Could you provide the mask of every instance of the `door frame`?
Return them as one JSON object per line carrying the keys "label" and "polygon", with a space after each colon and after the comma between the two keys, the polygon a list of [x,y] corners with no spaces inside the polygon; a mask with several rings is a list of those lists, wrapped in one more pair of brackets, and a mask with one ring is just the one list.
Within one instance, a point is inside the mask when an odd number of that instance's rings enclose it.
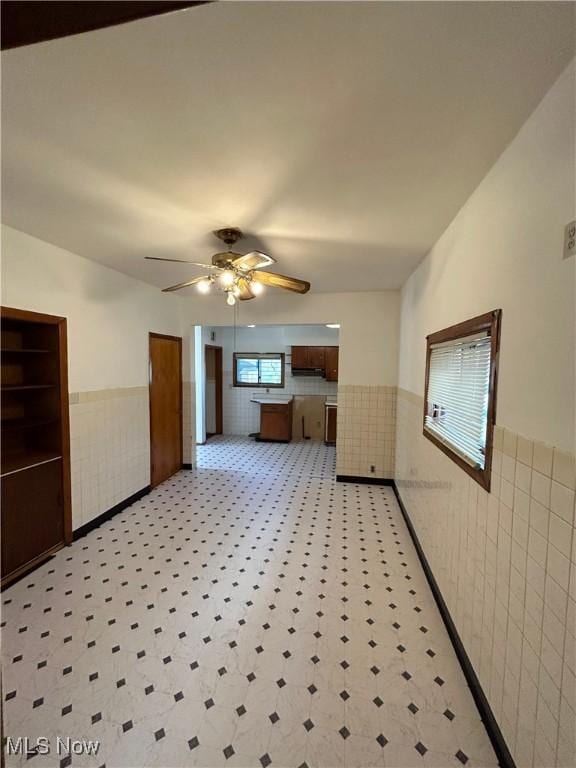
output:
{"label": "door frame", "polygon": [[180,468],[182,468],[183,460],[183,392],[182,369],[182,337],[180,337],[153,332],[149,332],[148,337],[148,376],[149,380],[148,384],[149,398],[149,427],[150,449],[150,486],[153,488],[160,483],[153,484],[153,446],[152,423],[152,361],[151,350],[153,338],[168,340],[176,342],[178,346],[179,368],[179,460]]}
{"label": "door frame", "polygon": [[[204,344],[204,398],[206,398],[206,358],[208,350],[213,350],[215,354],[216,390],[215,404],[216,416],[216,432],[209,435],[205,430],[206,440],[210,436],[223,434],[223,346]],[[204,408],[204,420],[206,423],[206,413]]]}

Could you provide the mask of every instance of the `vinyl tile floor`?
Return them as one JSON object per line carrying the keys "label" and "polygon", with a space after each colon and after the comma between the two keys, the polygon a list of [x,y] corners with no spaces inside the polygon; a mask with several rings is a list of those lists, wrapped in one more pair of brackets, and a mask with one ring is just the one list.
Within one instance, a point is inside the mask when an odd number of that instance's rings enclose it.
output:
{"label": "vinyl tile floor", "polygon": [[336,483],[334,476],[334,449],[312,442],[268,446],[240,438],[218,438],[200,449],[198,470],[180,472],[136,503],[67,548],[2,594],[2,699],[5,743],[8,766],[82,766],[116,768],[142,768],[307,766],[313,768],[496,766],[497,761],[434,602],[393,493],[388,487]]}

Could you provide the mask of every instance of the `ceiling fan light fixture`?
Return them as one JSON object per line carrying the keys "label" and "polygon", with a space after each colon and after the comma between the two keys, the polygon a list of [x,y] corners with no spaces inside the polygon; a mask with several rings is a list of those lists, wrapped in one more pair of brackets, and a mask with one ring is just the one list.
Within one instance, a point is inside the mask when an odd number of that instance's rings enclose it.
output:
{"label": "ceiling fan light fixture", "polygon": [[235,281],[235,276],[233,271],[229,270],[224,270],[221,274],[219,278],[221,285],[225,287],[229,287],[233,285]]}
{"label": "ceiling fan light fixture", "polygon": [[197,284],[197,290],[201,293],[206,294],[210,292],[211,286],[212,285],[210,279],[205,279],[207,280],[203,280]]}
{"label": "ceiling fan light fixture", "polygon": [[231,292],[232,291],[228,292],[226,301],[229,306],[234,306],[236,303],[236,299],[233,293]]}
{"label": "ceiling fan light fixture", "polygon": [[252,280],[250,284],[250,289],[252,293],[256,296],[258,296],[262,294],[264,290],[264,286],[259,282],[255,280]]}

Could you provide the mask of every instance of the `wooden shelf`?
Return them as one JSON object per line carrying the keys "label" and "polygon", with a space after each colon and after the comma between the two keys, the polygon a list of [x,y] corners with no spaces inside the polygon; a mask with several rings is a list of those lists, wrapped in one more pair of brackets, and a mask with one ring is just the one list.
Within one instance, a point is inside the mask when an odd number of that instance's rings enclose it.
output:
{"label": "wooden shelf", "polygon": [[60,317],[10,308],[0,307],[2,322],[0,345],[2,375],[0,389],[4,399],[0,418],[2,453],[0,464],[2,509],[0,547],[1,551],[0,588],[28,571],[54,551],[72,540],[70,491],[69,418],[66,343],[66,320]]}
{"label": "wooden shelf", "polygon": [[1,421],[2,428],[17,429],[27,429],[57,423],[59,419],[42,417],[38,418],[21,418],[6,418]]}
{"label": "wooden shelf", "polygon": [[25,470],[25,469],[62,458],[60,454],[56,452],[46,451],[30,451],[21,454],[2,456],[1,473],[2,476],[17,471]]}
{"label": "wooden shelf", "polygon": [[2,348],[0,351],[1,354],[51,354],[53,350],[45,349],[21,348]]}
{"label": "wooden shelf", "polygon": [[31,384],[29,385],[6,385],[2,386],[2,392],[9,392],[26,391],[39,390],[53,388],[57,385],[51,384]]}

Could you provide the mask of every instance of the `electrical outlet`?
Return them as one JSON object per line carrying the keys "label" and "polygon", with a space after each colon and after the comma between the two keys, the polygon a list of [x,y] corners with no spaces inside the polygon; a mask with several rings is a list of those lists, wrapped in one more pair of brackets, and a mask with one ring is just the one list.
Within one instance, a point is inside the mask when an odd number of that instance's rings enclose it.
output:
{"label": "electrical outlet", "polygon": [[576,255],[576,219],[567,224],[565,228],[564,247],[563,258],[565,259],[570,257]]}

